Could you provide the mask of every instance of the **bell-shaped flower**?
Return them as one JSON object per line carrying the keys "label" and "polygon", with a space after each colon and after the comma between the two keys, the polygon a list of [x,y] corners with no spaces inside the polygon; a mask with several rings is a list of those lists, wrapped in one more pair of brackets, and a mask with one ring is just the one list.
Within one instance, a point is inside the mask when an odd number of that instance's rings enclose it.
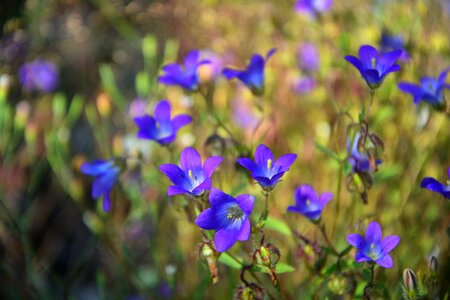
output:
{"label": "bell-shaped flower", "polygon": [[113,187],[117,180],[120,173],[120,167],[115,165],[114,160],[96,160],[91,163],[86,162],[82,165],[80,169],[84,174],[96,177],[95,178],[92,187],[92,197],[96,199],[103,196],[103,210],[106,212],[110,211],[111,205],[110,197],[110,193]]}
{"label": "bell-shaped flower", "polygon": [[275,53],[276,49],[271,49],[267,54],[265,58],[259,54],[255,54],[253,55],[249,64],[245,70],[241,70],[229,68],[225,68],[223,71],[223,75],[228,79],[237,78],[247,86],[251,90],[253,94],[259,96],[263,95],[264,91],[264,72],[265,64],[270,57]]}
{"label": "bell-shaped flower", "polygon": [[441,195],[450,200],[450,168],[448,168],[448,177],[447,184],[444,184],[431,177],[427,177],[423,179],[421,183],[421,187],[441,194]]}
{"label": "bell-shaped flower", "polygon": [[372,261],[385,268],[393,268],[393,262],[392,258],[389,254],[397,245],[401,238],[393,235],[382,238],[382,230],[378,222],[371,222],[368,226],[364,237],[359,234],[349,234],[346,239],[349,244],[357,248],[359,250],[356,254],[356,262]]}
{"label": "bell-shaped flower", "polygon": [[312,221],[317,221],[320,219],[322,211],[328,202],[332,199],[333,195],[331,192],[326,192],[320,195],[320,198],[316,191],[309,185],[305,184],[300,186],[296,189],[295,196],[295,206],[289,206],[287,210],[290,212],[298,213],[304,215]]}
{"label": "bell-shaped flower", "polygon": [[414,104],[418,104],[422,101],[429,103],[432,106],[438,109],[443,109],[445,105],[444,93],[444,89],[450,89],[450,85],[446,82],[446,78],[450,68],[446,68],[439,76],[438,78],[426,77],[422,77],[419,84],[408,83],[404,82],[398,84],[399,89],[406,93],[411,94],[413,97]]}
{"label": "bell-shaped flower", "polygon": [[200,60],[200,52],[197,50],[192,50],[185,58],[184,62],[184,66],[176,63],[166,64],[162,69],[164,73],[158,77],[160,83],[171,86],[173,85],[177,85],[183,88],[188,91],[197,91],[199,87],[199,82],[198,69],[200,65],[205,64],[210,62],[207,60]]}
{"label": "bell-shaped flower", "polygon": [[368,45],[362,45],[359,50],[359,58],[354,56],[345,56],[345,59],[358,69],[370,88],[370,89],[374,90],[380,86],[388,73],[399,71],[401,67],[395,62],[402,54],[402,50],[396,50],[385,53],[380,52],[372,46]]}
{"label": "bell-shaped flower", "polygon": [[178,130],[182,127],[190,123],[193,119],[188,115],[182,114],[175,116],[172,120],[171,115],[171,107],[169,102],[165,100],[161,100],[155,107],[153,117],[147,114],[143,116],[135,117],[134,121],[138,127],[137,138],[153,140],[163,145],[168,144],[174,141]]}
{"label": "bell-shaped flower", "polygon": [[353,173],[358,173],[371,172],[376,170],[378,164],[382,164],[382,161],[378,159],[375,160],[375,165],[371,164],[371,162],[367,155],[362,152],[358,148],[360,141],[361,136],[359,132],[358,132],[355,137],[353,144],[349,141],[347,143],[347,151],[349,156],[348,161],[351,164]]}
{"label": "bell-shaped flower", "polygon": [[212,207],[203,211],[197,218],[195,222],[199,227],[205,230],[216,230],[214,241],[217,251],[224,252],[230,248],[238,241],[245,241],[249,239],[251,228],[249,217],[252,211],[254,205],[255,197],[247,194],[240,195],[235,198],[217,189],[212,188],[209,195],[209,200]]}
{"label": "bell-shaped flower", "polygon": [[212,183],[211,178],[216,167],[224,160],[218,156],[212,156],[205,160],[204,164],[202,164],[202,160],[200,154],[194,148],[188,147],[181,152],[180,161],[180,166],[173,164],[164,164],[159,167],[159,170],[165,174],[170,179],[174,185],[168,188],[168,195],[171,196],[179,194],[189,194],[195,196],[200,196],[204,192],[211,189]]}
{"label": "bell-shaped flower", "polygon": [[266,190],[271,190],[277,184],[280,179],[293,163],[298,155],[290,153],[283,155],[276,160],[275,161],[272,151],[268,147],[262,144],[255,149],[255,161],[249,158],[241,158],[237,160],[238,163],[250,171],[252,177]]}

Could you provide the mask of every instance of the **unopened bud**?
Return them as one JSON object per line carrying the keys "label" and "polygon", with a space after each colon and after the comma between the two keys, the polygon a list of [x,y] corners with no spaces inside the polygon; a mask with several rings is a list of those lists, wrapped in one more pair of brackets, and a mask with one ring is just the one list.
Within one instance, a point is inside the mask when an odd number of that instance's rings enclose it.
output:
{"label": "unopened bud", "polygon": [[250,283],[250,284],[238,287],[235,292],[235,299],[238,300],[263,300],[265,295],[264,289],[260,287],[256,284],[254,283]]}
{"label": "unopened bud", "polygon": [[208,243],[204,242],[203,241],[200,245],[199,250],[199,257],[202,262],[206,263],[210,272],[212,280],[214,284],[218,282],[219,281],[219,277],[217,265],[217,253]]}
{"label": "unopened bud", "polygon": [[438,259],[434,256],[433,255],[430,259],[429,264],[429,269],[431,274],[436,274],[438,270]]}
{"label": "unopened bud", "polygon": [[416,290],[418,285],[417,284],[417,279],[416,275],[412,269],[411,269],[408,268],[403,271],[403,279],[404,285],[407,290]]}
{"label": "unopened bud", "polygon": [[269,249],[264,246],[261,246],[260,248],[255,251],[255,253],[254,257],[256,261],[256,264],[261,265],[268,267],[271,267],[272,264],[271,259],[271,254]]}

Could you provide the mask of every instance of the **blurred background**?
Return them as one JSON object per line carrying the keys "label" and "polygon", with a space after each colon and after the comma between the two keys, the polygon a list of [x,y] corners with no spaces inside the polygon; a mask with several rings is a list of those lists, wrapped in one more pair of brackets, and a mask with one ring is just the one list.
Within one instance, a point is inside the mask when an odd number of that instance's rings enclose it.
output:
{"label": "blurred background", "polygon": [[[250,193],[262,199],[259,189],[234,162],[240,156],[250,157],[258,144],[265,143],[279,156],[287,152],[298,153],[298,159],[271,195],[270,215],[273,220],[267,229],[267,238],[281,250],[282,261],[294,267],[296,271],[279,275],[283,296],[289,299],[345,299],[345,293],[336,292],[326,275],[330,261],[317,271],[317,258],[292,235],[291,227],[314,240],[321,239],[318,229],[302,216],[287,214],[285,209],[294,202],[294,189],[307,182],[320,192],[331,191],[336,195],[322,214],[332,240],[339,250],[347,247],[345,235],[363,231],[368,221],[377,220],[382,225],[385,235],[399,235],[402,241],[393,252],[394,268],[376,271],[376,281],[385,284],[381,299],[400,299],[403,268],[413,268],[420,278],[426,274],[431,255],[438,256],[442,296],[450,284],[449,234],[450,204],[440,195],[419,188],[422,177],[431,176],[445,183],[450,162],[449,118],[425,105],[415,106],[410,96],[398,90],[399,81],[416,82],[423,76],[437,77],[450,63],[450,2],[446,0],[336,1],[325,12],[310,14],[295,10],[295,1],[241,0],[126,1],[114,0],[2,0],[0,8],[0,298],[5,299],[231,299],[239,282],[239,270],[218,262],[220,281],[213,286],[208,268],[199,261],[200,232],[184,213],[185,201],[181,196],[168,199],[166,190],[171,182],[156,169],[162,163],[178,163],[180,151],[187,146],[193,146],[205,156],[219,154],[225,159],[214,178],[214,185],[232,195]],[[357,71],[342,57],[356,54],[363,43],[387,50],[402,49],[401,71],[388,76],[376,93],[368,117],[371,131],[376,132],[384,143],[383,162],[368,193],[368,204],[364,204],[359,193],[352,190],[342,163],[347,154],[347,125],[358,120],[358,113],[370,100],[370,92]],[[201,84],[213,84],[215,112],[232,132],[225,131],[210,119],[202,96],[157,83],[162,65],[181,61],[192,49],[199,49],[202,56],[214,62],[199,69]],[[181,130],[175,143],[169,148],[137,138],[133,117],[151,112],[159,99],[169,99],[176,113],[187,113],[193,116],[194,122]],[[109,214],[102,211],[100,202],[91,198],[92,178],[81,173],[80,167],[86,160],[120,158],[124,160],[124,169],[111,195],[113,209]],[[238,81],[228,81],[219,74],[224,66],[244,67],[254,53],[265,55],[272,47],[278,50],[266,64],[264,97],[255,97]],[[32,63],[39,64],[39,82],[27,83],[22,74]],[[247,242],[230,251],[247,260],[253,243]],[[355,267],[353,253],[345,258],[345,266]],[[360,299],[364,285],[358,285],[356,294]],[[232,140],[240,141],[245,147],[235,147]],[[260,280],[270,284],[270,280],[261,273]],[[262,210],[261,200],[254,209]]]}

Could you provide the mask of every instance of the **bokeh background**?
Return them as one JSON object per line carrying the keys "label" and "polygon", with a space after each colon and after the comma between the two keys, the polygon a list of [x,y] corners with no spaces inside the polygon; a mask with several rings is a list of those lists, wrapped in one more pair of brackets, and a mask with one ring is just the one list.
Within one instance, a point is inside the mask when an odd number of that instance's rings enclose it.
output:
{"label": "bokeh background", "polygon": [[[328,11],[314,18],[294,11],[294,1],[242,0],[125,1],[115,0],[3,0],[0,4],[0,213],[0,296],[6,299],[231,299],[239,282],[239,271],[219,262],[220,282],[213,285],[208,269],[198,259],[199,230],[183,212],[183,197],[168,199],[165,189],[171,182],[156,169],[160,163],[177,163],[183,147],[193,146],[205,155],[219,153],[226,159],[214,178],[215,185],[230,194],[251,193],[262,199],[259,189],[235,163],[237,156],[250,156],[258,144],[264,142],[278,155],[290,152],[298,154],[298,159],[271,195],[270,216],[284,225],[268,225],[267,238],[281,250],[283,262],[295,267],[295,271],[279,275],[284,297],[293,299],[338,298],[325,274],[332,262],[328,260],[322,272],[314,272],[314,261],[288,229],[292,228],[313,239],[321,240],[319,230],[304,217],[285,213],[298,184],[309,183],[321,192],[330,191],[336,194],[322,215],[334,244],[340,249],[347,247],[345,235],[363,231],[368,221],[378,220],[386,233],[399,235],[402,241],[393,252],[394,268],[376,271],[376,281],[386,285],[381,298],[400,299],[403,268],[413,268],[420,277],[427,273],[429,257],[434,254],[439,260],[442,296],[450,284],[449,235],[450,205],[443,197],[419,188],[422,177],[431,176],[445,182],[450,160],[449,118],[427,106],[415,106],[410,97],[397,89],[398,81],[417,82],[421,76],[437,76],[450,62],[450,2],[446,0],[336,1]],[[355,55],[362,44],[379,46],[383,34],[399,35],[408,54],[401,62],[401,71],[388,76],[376,93],[368,118],[371,127],[384,141],[383,163],[368,194],[368,204],[364,204],[359,194],[348,188],[348,180],[339,160],[346,158],[346,126],[357,119],[362,106],[370,101],[370,93],[360,75],[343,57],[349,54]],[[215,111],[246,149],[238,149],[230,142],[231,136],[210,119],[201,96],[159,84],[157,80],[162,64],[181,60],[194,48],[216,63],[200,68],[201,82],[213,83]],[[133,117],[144,112],[152,113],[158,99],[169,99],[175,111],[192,114],[194,123],[180,131],[176,142],[169,149],[152,142],[137,139]],[[104,214],[99,203],[90,198],[92,179],[79,171],[82,162],[111,157],[125,157],[126,167],[112,193],[113,211]],[[266,64],[266,89],[263,97],[255,97],[237,81],[227,81],[219,74],[223,66],[243,67],[254,53],[263,54],[275,47],[278,51]],[[36,59],[50,60],[57,68],[57,86],[52,92],[28,91],[21,86],[19,72],[21,66]],[[306,44],[318,50],[316,66],[306,66],[301,54]],[[247,260],[252,249],[252,242],[233,247],[231,252]],[[347,266],[354,266],[353,253],[344,259]],[[263,273],[259,280],[271,284]],[[254,209],[262,210],[261,200]]]}

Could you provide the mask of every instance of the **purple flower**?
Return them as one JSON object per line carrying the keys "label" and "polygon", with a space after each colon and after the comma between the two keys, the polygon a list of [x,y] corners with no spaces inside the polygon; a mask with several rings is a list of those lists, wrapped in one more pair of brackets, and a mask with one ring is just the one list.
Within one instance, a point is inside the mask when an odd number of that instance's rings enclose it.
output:
{"label": "purple flower", "polygon": [[233,121],[239,126],[244,129],[252,130],[253,131],[257,126],[260,121],[255,112],[249,106],[245,101],[240,99],[236,99],[236,100],[232,102],[232,113]]}
{"label": "purple flower", "polygon": [[58,81],[58,74],[56,65],[51,62],[42,59],[38,59],[23,65],[22,66],[19,71],[20,81],[21,85],[25,90],[30,92],[37,91],[46,93],[54,91],[57,85]]}
{"label": "purple flower", "polygon": [[266,190],[270,190],[277,184],[280,179],[293,163],[298,155],[294,154],[286,154],[280,157],[275,161],[272,151],[268,147],[262,144],[256,148],[255,155],[255,161],[249,158],[241,158],[237,160],[238,163],[250,171],[252,177]]}
{"label": "purple flower", "polygon": [[178,115],[171,119],[171,108],[170,103],[166,100],[162,100],[156,104],[154,111],[154,116],[145,115],[140,117],[135,117],[134,120],[139,129],[137,135],[139,138],[153,140],[163,145],[173,142],[179,129],[184,126],[190,123],[193,119],[188,115],[182,114]]}
{"label": "purple flower", "polygon": [[397,236],[388,236],[382,239],[382,230],[380,226],[377,222],[371,222],[368,226],[366,230],[365,238],[358,234],[349,234],[346,239],[348,243],[358,249],[356,256],[356,262],[373,261],[382,267],[387,268],[393,268],[393,262],[392,258],[389,254],[397,245],[401,238]]}
{"label": "purple flower", "polygon": [[402,36],[400,35],[393,35],[386,31],[383,31],[380,40],[380,44],[381,50],[382,52],[386,52],[394,50],[401,50],[402,52],[401,57],[400,55],[399,60],[404,61],[406,61],[409,57],[409,53],[405,50],[404,45],[404,40]]}
{"label": "purple flower", "polygon": [[187,146],[181,153],[180,162],[181,168],[174,164],[164,164],[159,167],[159,170],[165,174],[170,179],[174,185],[168,188],[168,195],[171,196],[179,194],[189,194],[195,196],[199,196],[205,191],[211,189],[212,182],[211,177],[217,166],[224,160],[218,156],[214,156],[207,158],[203,165],[200,154],[193,148]]}
{"label": "purple flower", "polygon": [[259,96],[264,93],[264,70],[265,64],[270,57],[275,53],[276,49],[272,49],[267,53],[265,58],[258,54],[253,55],[250,62],[248,66],[245,70],[241,70],[226,68],[223,70],[223,74],[227,79],[231,79],[236,77],[240,80],[251,90],[253,94]]}
{"label": "purple flower", "polygon": [[207,230],[216,230],[215,239],[215,246],[218,252],[223,252],[231,248],[237,241],[245,241],[249,239],[251,228],[249,217],[253,208],[255,197],[247,194],[240,195],[235,198],[213,187],[210,192],[209,199],[211,207],[203,211],[194,222],[201,228]]}
{"label": "purple flower", "polygon": [[295,193],[295,206],[289,206],[287,210],[290,212],[300,213],[308,218],[313,221],[316,221],[320,219],[322,211],[328,202],[332,199],[333,195],[331,192],[326,192],[319,196],[314,189],[309,185],[305,184],[298,187]]}
{"label": "purple flower", "polygon": [[373,46],[367,45],[362,45],[359,50],[359,58],[352,56],[345,56],[345,59],[353,65],[360,71],[361,75],[366,81],[369,87],[373,90],[379,87],[382,83],[386,75],[392,72],[399,71],[401,67],[397,64],[395,64],[396,60],[401,56],[402,52],[401,50],[396,50],[385,53],[378,52]]}
{"label": "purple flower", "polygon": [[413,95],[413,100],[416,105],[422,101],[422,100],[428,103],[434,107],[439,109],[443,109],[445,105],[444,94],[443,92],[444,88],[450,89],[450,85],[445,82],[447,75],[450,70],[450,68],[446,68],[439,76],[437,79],[429,77],[422,77],[419,84],[405,83],[403,82],[398,84],[399,89],[406,93]]}
{"label": "purple flower", "polygon": [[147,105],[145,100],[139,97],[138,97],[131,101],[131,102],[129,106],[129,114],[133,117],[138,117],[143,116],[147,113],[146,112]]}
{"label": "purple flower", "polygon": [[320,63],[318,51],[315,45],[311,43],[303,43],[305,44],[301,44],[298,48],[298,53],[299,65],[300,69],[307,72],[310,71],[316,71],[319,67],[319,63]]}
{"label": "purple flower", "polygon": [[95,177],[92,187],[92,197],[96,199],[103,196],[103,210],[106,212],[110,211],[111,206],[110,197],[110,193],[114,185],[117,180],[120,173],[120,168],[116,166],[113,160],[96,160],[91,163],[86,162],[80,167],[82,173]]}
{"label": "purple flower", "polygon": [[301,77],[296,79],[293,83],[293,90],[298,94],[306,94],[312,91],[316,86],[316,81],[313,77],[309,77],[305,76],[306,77]]}
{"label": "purple flower", "polygon": [[184,66],[174,63],[169,64],[164,66],[162,69],[165,73],[159,76],[159,81],[164,84],[169,86],[174,85],[180,86],[186,90],[191,91],[196,91],[199,86],[199,80],[197,72],[198,67],[203,64],[210,62],[208,61],[199,59],[200,55],[198,50],[192,50],[186,57],[184,61]]}
{"label": "purple flower", "polygon": [[333,3],[333,1],[331,0],[297,0],[297,1],[294,8],[296,12],[314,17],[319,14],[325,12],[329,10]]}
{"label": "purple flower", "polygon": [[422,188],[425,188],[435,192],[439,193],[447,199],[450,199],[450,167],[448,170],[448,176],[447,185],[443,184],[435,179],[430,177],[427,177],[422,180],[421,185]]}
{"label": "purple flower", "polygon": [[377,159],[375,162],[376,166],[372,166],[370,161],[366,154],[360,152],[358,148],[360,141],[361,136],[359,132],[358,132],[355,137],[353,145],[348,140],[347,145],[347,149],[349,156],[348,161],[352,167],[352,172],[357,173],[361,173],[375,171],[376,167],[377,165],[382,163],[382,161]]}

